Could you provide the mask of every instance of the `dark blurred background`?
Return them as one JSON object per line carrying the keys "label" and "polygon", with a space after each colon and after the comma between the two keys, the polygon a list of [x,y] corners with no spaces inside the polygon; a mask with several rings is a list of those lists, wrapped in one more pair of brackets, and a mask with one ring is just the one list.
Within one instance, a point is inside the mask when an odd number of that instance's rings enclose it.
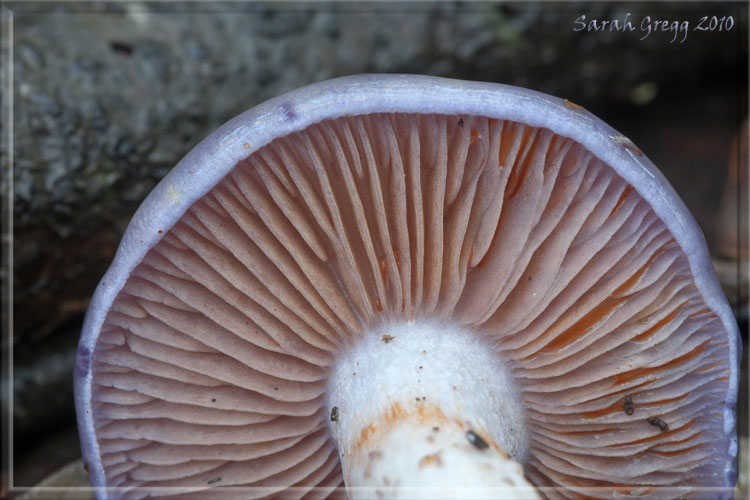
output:
{"label": "dark blurred background", "polygon": [[[12,181],[12,212],[5,213],[5,235],[12,219],[12,239],[4,240],[6,265],[12,244],[12,268],[4,267],[3,282],[12,274],[12,299],[4,293],[3,326],[12,318],[12,331],[5,331],[3,350],[12,349],[14,364],[3,373],[4,412],[12,396],[14,487],[31,486],[80,456],[72,397],[72,371],[76,343],[91,294],[110,262],[129,218],[144,197],[181,157],[222,122],[268,98],[311,82],[354,73],[415,73],[517,85],[560,96],[582,105],[631,138],[662,170],[685,201],[703,229],[747,341],[747,232],[747,174],[746,157],[737,157],[748,132],[738,135],[747,110],[748,40],[746,2],[588,3],[527,2],[309,3],[71,3],[3,2],[3,81],[12,80],[12,93],[3,92],[3,135],[12,131],[12,172],[8,170],[10,141],[3,143],[3,192],[6,197]],[[630,20],[635,32],[573,30],[582,14],[586,20]],[[689,23],[688,32],[642,32],[641,21],[646,18]],[[747,399],[740,403],[740,432],[747,442]],[[715,30],[693,31],[704,15],[706,28],[716,15]],[[7,121],[11,94],[13,105],[12,124]]]}

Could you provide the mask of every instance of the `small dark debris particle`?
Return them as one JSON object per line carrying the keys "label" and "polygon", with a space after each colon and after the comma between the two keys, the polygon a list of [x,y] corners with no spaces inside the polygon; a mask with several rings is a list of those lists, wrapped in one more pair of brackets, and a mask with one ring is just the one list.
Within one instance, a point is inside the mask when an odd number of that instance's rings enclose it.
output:
{"label": "small dark debris particle", "polygon": [[458,124],[458,126],[463,127],[464,125],[464,123],[463,119],[459,119]]}
{"label": "small dark debris particle", "polygon": [[531,281],[532,280],[532,276],[528,276],[528,281]]}
{"label": "small dark debris particle", "polygon": [[632,415],[634,412],[634,408],[632,398],[630,395],[626,395],[624,401],[624,412],[628,415]]}
{"label": "small dark debris particle", "polygon": [[333,422],[338,422],[339,416],[338,408],[337,406],[333,406],[331,411],[330,420]]}
{"label": "small dark debris particle", "polygon": [[382,342],[387,344],[391,342],[395,337],[390,335],[384,334],[381,336],[381,340]]}
{"label": "small dark debris particle", "polygon": [[132,54],[133,50],[132,45],[126,43],[115,41],[110,42],[110,47],[113,51],[121,53],[128,56]]}
{"label": "small dark debris particle", "polygon": [[489,448],[489,446],[486,441],[473,431],[469,429],[466,433],[466,436],[469,442],[477,448],[477,449],[482,450]]}
{"label": "small dark debris particle", "polygon": [[89,471],[89,467],[87,463],[85,462],[84,461],[83,466],[84,470],[87,472]]}
{"label": "small dark debris particle", "polygon": [[453,390],[457,390],[457,388],[454,384],[452,387]]}
{"label": "small dark debris particle", "polygon": [[212,397],[211,402],[216,402],[216,398],[213,398]]}
{"label": "small dark debris particle", "polygon": [[211,479],[207,481],[207,484],[212,484],[217,482],[221,480],[221,477],[218,477]]}
{"label": "small dark debris particle", "polygon": [[356,372],[353,372],[352,375],[355,376],[356,376]]}
{"label": "small dark debris particle", "polygon": [[438,426],[434,426],[432,429],[433,432],[438,432],[440,430]]}
{"label": "small dark debris particle", "polygon": [[650,417],[646,419],[648,423],[659,428],[661,432],[662,431],[666,431],[670,429],[667,423],[661,419],[657,417]]}
{"label": "small dark debris particle", "polygon": [[157,231],[158,234],[162,234],[163,232],[161,229]]}
{"label": "small dark debris particle", "polygon": [[277,387],[275,387],[274,390],[276,391],[280,388]]}
{"label": "small dark debris particle", "polygon": [[419,366],[419,369],[423,369],[423,366]]}
{"label": "small dark debris particle", "polygon": [[422,352],[422,355],[426,355],[427,353],[426,349],[425,351],[424,349]]}

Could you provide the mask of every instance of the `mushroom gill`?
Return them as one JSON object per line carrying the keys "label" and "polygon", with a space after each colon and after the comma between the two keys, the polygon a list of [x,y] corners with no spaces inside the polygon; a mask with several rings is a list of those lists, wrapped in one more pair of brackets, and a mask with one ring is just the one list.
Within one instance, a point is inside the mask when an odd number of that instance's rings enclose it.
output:
{"label": "mushroom gill", "polygon": [[[243,498],[319,498],[344,493],[339,451],[330,433],[329,376],[338,356],[384,325],[427,322],[455,324],[482,338],[507,370],[519,392],[528,444],[521,458],[527,478],[552,498],[636,496],[686,497],[690,491],[660,487],[723,486],[725,458],[716,456],[712,443],[726,440],[721,410],[727,391],[727,336],[719,319],[704,301],[682,249],[646,199],[610,167],[578,143],[542,127],[472,115],[375,113],[326,120],[274,140],[248,156],[187,210],[135,267],[108,312],[92,355],[92,412],[106,486],[115,486],[123,497],[165,496],[221,498],[241,491]],[[648,422],[656,417],[666,428]]]}

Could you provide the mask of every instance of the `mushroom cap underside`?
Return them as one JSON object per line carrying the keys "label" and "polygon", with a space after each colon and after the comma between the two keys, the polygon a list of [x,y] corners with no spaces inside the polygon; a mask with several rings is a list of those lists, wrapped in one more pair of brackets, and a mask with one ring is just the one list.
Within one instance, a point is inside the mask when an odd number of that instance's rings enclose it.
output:
{"label": "mushroom cap underside", "polygon": [[[522,89],[437,79],[380,75],[348,78],[304,88],[266,103],[228,123],[204,141],[155,189],[134,217],[111,269],[101,282],[88,313],[79,349],[75,392],[83,448],[95,485],[120,486],[122,495],[200,495],[217,486],[249,486],[258,497],[287,494],[325,496],[342,483],[337,453],[326,431],[325,392],[328,372],[338,353],[379,324],[422,320],[459,322],[487,338],[511,372],[522,394],[530,436],[526,474],[537,485],[564,487],[547,493],[550,497],[658,494],[664,486],[728,487],[734,483],[736,446],[733,410],[737,388],[738,335],[734,321],[712,273],[700,231],[667,182],[633,144],[576,105]],[[334,98],[348,104],[331,110]]]}

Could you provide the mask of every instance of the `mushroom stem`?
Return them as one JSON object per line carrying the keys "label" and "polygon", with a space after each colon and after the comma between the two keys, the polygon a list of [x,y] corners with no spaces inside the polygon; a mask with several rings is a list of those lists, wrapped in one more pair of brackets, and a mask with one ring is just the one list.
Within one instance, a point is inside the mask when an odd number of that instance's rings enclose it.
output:
{"label": "mushroom stem", "polygon": [[337,441],[349,498],[540,498],[532,485],[525,479],[522,466],[526,448],[526,433],[523,410],[505,367],[493,350],[478,335],[452,326],[416,323],[381,328],[370,334],[340,359],[332,373],[329,391],[332,433]]}

